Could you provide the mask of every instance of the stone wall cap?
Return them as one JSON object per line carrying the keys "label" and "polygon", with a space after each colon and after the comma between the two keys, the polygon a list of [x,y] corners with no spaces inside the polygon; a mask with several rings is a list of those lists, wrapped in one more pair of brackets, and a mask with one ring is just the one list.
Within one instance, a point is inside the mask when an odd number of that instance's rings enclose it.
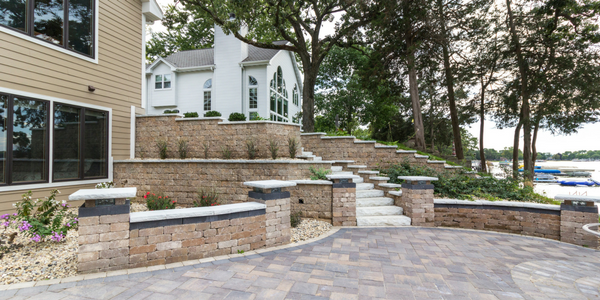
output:
{"label": "stone wall cap", "polygon": [[195,117],[191,118],[179,118],[175,120],[178,121],[194,121],[211,120],[219,120],[224,121],[227,119],[220,117]]}
{"label": "stone wall cap", "polygon": [[355,139],[355,137],[353,136],[325,136],[321,137],[321,139]]}
{"label": "stone wall cap", "polygon": [[265,189],[269,189],[280,188],[296,186],[295,182],[288,181],[274,180],[264,180],[260,181],[249,181],[242,183],[246,186],[257,188]]}
{"label": "stone wall cap", "polygon": [[437,181],[438,179],[437,177],[419,176],[398,176],[398,179],[400,179],[408,181]]}
{"label": "stone wall cap", "polygon": [[361,169],[366,168],[368,167],[365,165],[348,165],[347,168]]}
{"label": "stone wall cap", "polygon": [[398,147],[399,146],[391,145],[376,145],[373,147],[377,148],[386,149],[397,149]]}
{"label": "stone wall cap", "polygon": [[336,163],[353,163],[356,161],[352,160],[336,160],[332,162]]}
{"label": "stone wall cap", "polygon": [[334,174],[332,175],[326,175],[327,178],[331,180],[336,179],[356,179],[361,177],[357,175],[343,174]]}
{"label": "stone wall cap", "polygon": [[130,223],[135,223],[164,220],[200,217],[207,216],[220,215],[246,211],[266,209],[266,205],[255,202],[247,202],[245,203],[231,204],[215,206],[180,209],[172,209],[152,211],[130,213]]}
{"label": "stone wall cap", "polygon": [[530,208],[534,209],[555,210],[560,211],[560,205],[545,204],[524,202],[512,201],[499,201],[477,200],[472,201],[468,200],[448,199],[434,199],[434,204],[444,204],[467,205],[490,206],[518,207]]}
{"label": "stone wall cap", "polygon": [[446,163],[446,161],[430,160],[428,160],[427,163],[434,164],[442,164]]}
{"label": "stone wall cap", "polygon": [[137,191],[137,187],[128,187],[126,188],[119,188],[97,189],[81,189],[74,193],[69,196],[69,200],[87,200],[108,199],[121,198],[136,197]]}
{"label": "stone wall cap", "polygon": [[426,155],[422,155],[416,154],[413,156],[416,158],[428,158],[430,157]]}
{"label": "stone wall cap", "polygon": [[554,197],[555,200],[570,200],[583,201],[587,201],[600,202],[600,196],[587,196],[573,195],[563,194],[559,194]]}
{"label": "stone wall cap", "polygon": [[388,193],[395,196],[402,196],[402,191],[389,191]]}
{"label": "stone wall cap", "polygon": [[304,180],[290,180],[290,181],[295,183],[298,185],[311,185],[309,184],[318,185],[330,185],[334,184],[330,181],[326,180],[314,180],[306,179]]}
{"label": "stone wall cap", "polygon": [[373,143],[373,144],[377,142],[375,141],[361,140],[357,140],[353,142],[356,144],[369,144]]}
{"label": "stone wall cap", "polygon": [[136,115],[136,118],[140,118],[157,117],[183,117],[183,114],[176,113],[174,114],[150,114],[140,115]]}
{"label": "stone wall cap", "polygon": [[390,180],[390,178],[389,177],[377,176],[373,176],[369,177],[369,179],[374,180]]}
{"label": "stone wall cap", "polygon": [[317,161],[295,160],[240,160],[234,159],[230,160],[218,159],[156,159],[128,159],[126,160],[115,160],[114,163],[246,163],[259,164],[263,163],[268,164],[275,164],[279,163],[288,164],[319,164],[317,163],[333,164],[335,161]]}
{"label": "stone wall cap", "polygon": [[375,175],[381,173],[378,171],[365,170],[361,170],[357,172],[360,174],[370,174]]}
{"label": "stone wall cap", "polygon": [[396,153],[417,153],[417,150],[397,150]]}
{"label": "stone wall cap", "polygon": [[305,136],[320,135],[326,135],[326,133],[322,132],[315,132],[311,133],[301,133],[301,136]]}
{"label": "stone wall cap", "polygon": [[401,184],[389,183],[380,183],[377,185],[382,187],[389,188],[401,188],[402,186]]}
{"label": "stone wall cap", "polygon": [[217,124],[222,125],[232,125],[251,124],[269,124],[284,125],[300,127],[302,126],[301,124],[289,123],[278,122],[272,121],[223,121],[225,122],[220,122]]}

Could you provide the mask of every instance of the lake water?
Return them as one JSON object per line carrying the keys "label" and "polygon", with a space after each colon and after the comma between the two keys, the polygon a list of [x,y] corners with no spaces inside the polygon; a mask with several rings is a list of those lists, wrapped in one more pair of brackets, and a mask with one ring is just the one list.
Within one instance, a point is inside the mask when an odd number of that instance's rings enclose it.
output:
{"label": "lake water", "polygon": [[[573,187],[569,186],[562,186],[558,184],[536,183],[533,190],[540,194],[552,198],[558,194],[582,195],[587,196],[596,196],[600,197],[600,186],[589,187],[585,186],[577,186]],[[594,169],[595,171],[591,173],[593,179],[600,181],[600,162],[583,162],[561,161],[549,161],[547,162],[540,162],[536,163],[536,166],[548,166],[553,168],[562,167],[573,167],[583,169]],[[586,181],[588,178],[580,177],[557,177],[561,180]],[[496,161],[492,172],[496,173],[498,164]]]}

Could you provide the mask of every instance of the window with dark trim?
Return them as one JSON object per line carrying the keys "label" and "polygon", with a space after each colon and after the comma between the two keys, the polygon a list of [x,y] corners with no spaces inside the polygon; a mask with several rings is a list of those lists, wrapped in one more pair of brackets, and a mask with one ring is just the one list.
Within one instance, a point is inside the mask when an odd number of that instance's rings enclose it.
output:
{"label": "window with dark trim", "polygon": [[0,0],[0,26],[4,26],[64,48],[93,58],[95,55],[94,51],[95,39],[94,30],[95,24],[95,0]]}
{"label": "window with dark trim", "polygon": [[[53,182],[60,181],[108,178],[108,112],[54,102],[53,115],[51,115],[51,102],[14,95],[0,94],[0,185],[11,185],[41,183],[48,183],[51,176]],[[49,129],[53,129],[53,139],[51,142]],[[53,174],[49,174],[51,162]],[[49,157],[52,146],[53,158]]]}

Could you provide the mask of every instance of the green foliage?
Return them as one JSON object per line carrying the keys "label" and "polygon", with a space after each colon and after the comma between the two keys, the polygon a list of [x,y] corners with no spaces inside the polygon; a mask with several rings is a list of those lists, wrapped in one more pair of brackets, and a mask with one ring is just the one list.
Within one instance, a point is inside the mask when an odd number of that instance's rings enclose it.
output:
{"label": "green foliage", "polygon": [[250,116],[250,121],[269,121],[269,119],[261,117],[258,113],[251,113]]}
{"label": "green foliage", "polygon": [[157,194],[149,192],[148,191],[144,197],[143,197],[146,201],[147,206],[150,211],[158,210],[173,209],[176,207],[176,201],[168,198],[168,196],[165,196],[161,194]]}
{"label": "green foliage", "polygon": [[237,250],[238,254],[242,254],[246,251],[242,250],[238,250],[240,249]]}
{"label": "green foliage", "polygon": [[166,140],[160,139],[156,141],[156,146],[158,149],[159,153],[159,157],[162,159],[166,159],[167,157],[168,144]]}
{"label": "green foliage", "polygon": [[228,120],[231,121],[246,121],[246,116],[244,114],[235,112],[230,114]]}
{"label": "green foliage", "polygon": [[69,230],[76,229],[78,224],[78,220],[77,215],[69,211],[69,205],[64,201],[60,201],[56,200],[56,195],[60,193],[58,190],[52,190],[49,197],[47,197],[42,200],[38,199],[32,200],[32,192],[30,191],[22,195],[22,201],[13,204],[17,211],[15,215],[11,216],[7,215],[2,216],[3,221],[8,222],[10,216],[12,218],[14,226],[18,227],[19,231],[29,237],[35,242],[39,242],[44,240],[48,237],[55,242],[59,242],[63,240]]}
{"label": "green foliage", "polygon": [[179,113],[179,110],[175,110],[177,109],[173,110],[164,110],[163,113],[166,114],[174,114]]}
{"label": "green foliage", "polygon": [[208,141],[204,141],[202,145],[203,145],[204,158],[207,159],[208,159],[208,155],[210,143]]}
{"label": "green foliage", "polygon": [[395,165],[381,172],[388,174],[393,183],[401,183],[402,180],[397,179],[398,176],[429,176],[438,177],[438,181],[433,182],[435,189],[435,194],[439,197],[456,199],[471,200],[474,198],[482,198],[488,200],[505,200],[520,201],[541,203],[558,204],[555,200],[535,193],[532,187],[525,186],[519,181],[511,178],[503,179],[498,179],[491,176],[484,176],[480,178],[474,178],[464,173],[455,174],[450,172],[438,172],[434,169],[423,167],[415,167],[406,161],[399,165]]}
{"label": "green foliage", "polygon": [[301,220],[301,212],[295,212],[290,215],[290,223],[291,227],[295,228],[300,224]]}
{"label": "green foliage", "polygon": [[350,136],[350,134],[348,132],[341,129],[337,129],[339,130],[335,130],[327,132],[326,131],[326,136]]}
{"label": "green foliage", "polygon": [[185,139],[178,139],[178,151],[180,159],[184,159],[187,158],[188,148],[188,141]]}
{"label": "green foliage", "polygon": [[295,137],[289,137],[288,140],[288,146],[290,158],[294,159],[298,150],[299,143]]}
{"label": "green foliage", "polygon": [[353,137],[354,135],[357,139],[366,140],[371,140],[371,133],[369,129],[365,129],[359,128],[353,132]]}
{"label": "green foliage", "polygon": [[251,139],[246,141],[247,150],[249,158],[250,159],[254,159],[257,157],[259,150],[254,139]]}
{"label": "green foliage", "polygon": [[276,141],[271,139],[269,141],[269,150],[271,154],[271,158],[275,160],[276,158],[277,160],[278,150],[279,152],[279,147]]}
{"label": "green foliage", "polygon": [[184,118],[195,118],[199,117],[199,114],[196,112],[187,112],[185,113],[184,114]]}
{"label": "green foliage", "polygon": [[232,151],[230,150],[229,146],[221,146],[221,154],[223,159],[231,159],[232,155]]}
{"label": "green foliage", "polygon": [[97,189],[102,189],[113,188],[114,186],[114,182],[110,181],[108,182],[99,183],[94,187]]}
{"label": "green foliage", "polygon": [[323,168],[318,168],[318,169],[310,165],[309,170],[311,173],[311,177],[310,175],[311,180],[327,180],[327,179],[326,175],[330,174],[332,170],[328,170]]}
{"label": "green foliage", "polygon": [[209,188],[207,189],[203,188],[199,188],[197,191],[197,197],[195,201],[194,199],[193,206],[196,207],[216,206],[220,205],[219,196],[218,192],[213,188]]}
{"label": "green foliage", "polygon": [[204,114],[204,117],[219,117],[223,115],[220,112],[216,111],[209,111]]}

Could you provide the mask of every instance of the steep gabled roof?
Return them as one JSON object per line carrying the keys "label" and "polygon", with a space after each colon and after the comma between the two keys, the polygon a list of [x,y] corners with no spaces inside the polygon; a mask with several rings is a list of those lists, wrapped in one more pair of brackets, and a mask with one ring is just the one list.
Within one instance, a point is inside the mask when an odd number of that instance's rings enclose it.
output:
{"label": "steep gabled roof", "polygon": [[[248,45],[248,56],[247,58],[243,60],[243,62],[262,61],[267,61],[273,58],[280,50],[278,49],[270,49],[260,48],[252,45]],[[273,44],[278,45],[284,45],[289,42],[285,41],[275,41],[277,42],[273,42]]]}

